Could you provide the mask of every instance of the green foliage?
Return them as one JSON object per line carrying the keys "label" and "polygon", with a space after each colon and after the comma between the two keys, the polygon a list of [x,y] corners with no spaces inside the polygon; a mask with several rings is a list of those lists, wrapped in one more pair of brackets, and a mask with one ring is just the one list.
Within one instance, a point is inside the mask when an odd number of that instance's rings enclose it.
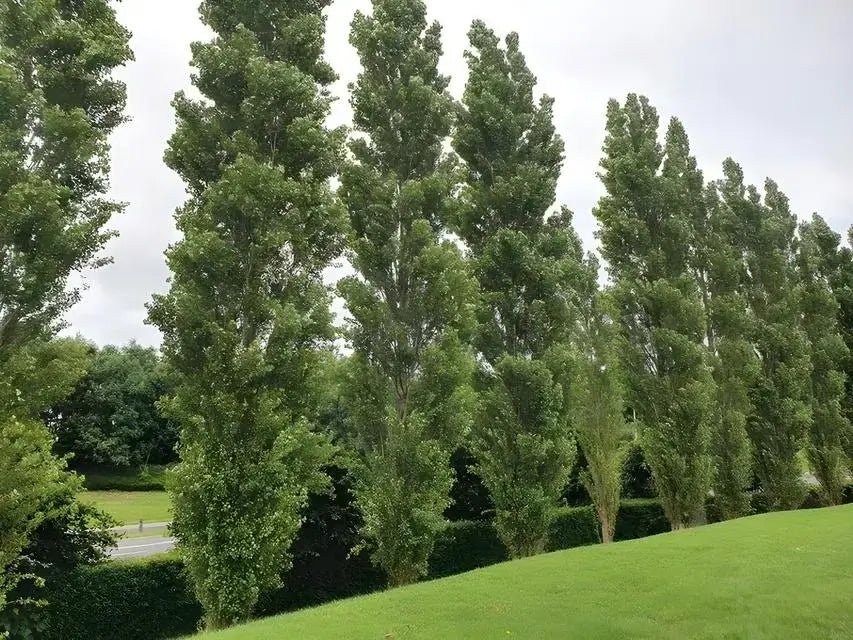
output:
{"label": "green foliage", "polygon": [[712,485],[723,519],[748,514],[749,505],[745,491],[751,480],[752,468],[752,448],[747,431],[747,421],[753,409],[749,397],[749,392],[759,373],[760,361],[752,346],[753,320],[743,292],[749,274],[743,260],[742,237],[744,230],[740,200],[742,196],[742,174],[735,164],[727,161],[723,167],[724,179],[707,187],[704,207],[699,208],[695,224],[694,269],[703,299],[706,317],[706,339],[717,385],[717,394],[714,415],[715,428],[712,449],[715,467]]}
{"label": "green foliage", "polygon": [[[836,258],[827,265],[827,271],[831,273],[829,277],[831,286],[839,306],[838,327],[848,349],[848,356],[844,364],[844,368],[846,375],[846,414],[849,421],[853,424],[853,225],[847,231],[847,245],[839,249]],[[853,462],[853,436],[846,443],[846,449],[849,459]]]}
{"label": "green foliage", "polygon": [[356,486],[356,503],[363,517],[362,535],[375,547],[372,559],[386,572],[390,584],[395,586],[413,583],[427,573],[429,557],[432,551],[436,532],[444,525],[443,514],[450,502],[448,496],[452,482],[452,474],[447,462],[447,453],[436,441],[426,437],[423,421],[416,414],[391,427],[381,449],[367,455]]}
{"label": "green foliage", "polygon": [[647,463],[640,443],[636,440],[628,446],[623,466],[622,493],[625,498],[634,499],[643,499],[655,497],[652,474]]}
{"label": "green foliage", "polygon": [[0,612],[0,635],[5,631],[16,640],[43,638],[49,614],[44,607],[50,588],[66,580],[78,567],[97,563],[105,558],[109,549],[115,545],[116,535],[109,529],[116,523],[111,516],[96,507],[78,499],[79,479],[65,474],[61,482],[55,485],[49,493],[41,496],[38,516],[34,519],[38,524],[32,533],[27,547],[23,549],[16,564],[16,569],[25,576],[10,593],[8,598],[13,604]]}
{"label": "green foliage", "polygon": [[730,160],[725,163],[726,187],[724,192],[728,206],[735,210],[739,219],[741,244],[748,276],[742,288],[752,317],[750,342],[760,361],[760,370],[749,390],[749,397],[754,409],[747,420],[747,428],[753,445],[756,473],[773,509],[797,508],[805,495],[798,458],[810,422],[809,387],[811,368],[808,339],[801,324],[800,311],[802,288],[797,281],[794,260],[796,219],[789,209],[788,200],[771,179],[766,181],[763,201],[756,187],[744,187],[742,170]]}
{"label": "green foliage", "polygon": [[30,576],[21,567],[20,554],[29,543],[31,535],[46,517],[43,509],[44,503],[73,478],[64,473],[64,464],[50,454],[50,436],[43,427],[33,422],[23,422],[13,417],[4,417],[0,423],[0,570],[0,611],[6,604],[7,594],[24,578]]}
{"label": "green foliage", "polygon": [[465,183],[454,218],[457,232],[472,252],[471,261],[479,283],[478,328],[473,344],[480,356],[480,410],[472,432],[470,448],[477,461],[476,469],[495,502],[497,528],[512,557],[530,555],[544,548],[550,514],[571,471],[575,450],[568,423],[567,398],[563,388],[565,358],[548,356],[564,352],[572,329],[572,285],[581,275],[581,245],[571,226],[571,214],[566,210],[548,218],[562,164],[564,146],[553,125],[553,100],[546,96],[534,102],[535,79],[519,49],[518,34],[509,34],[503,46],[497,36],[481,22],[475,21],[469,30],[470,50],[466,52],[469,73],[452,145],[465,163]]}
{"label": "green foliage", "polygon": [[516,356],[506,356],[497,363],[494,376],[488,381],[482,394],[483,411],[471,436],[472,449],[478,454],[476,469],[488,488],[495,504],[495,525],[512,558],[541,553],[546,543],[549,523],[558,497],[565,484],[575,453],[574,442],[566,434],[566,428],[561,416],[563,401],[562,389],[543,362]]}
{"label": "green foliage", "polygon": [[160,397],[170,392],[171,385],[156,350],[131,343],[121,348],[110,346],[99,349],[92,347],[92,362],[86,375],[71,395],[52,407],[46,415],[49,428],[57,439],[55,450],[61,454],[72,454],[75,467],[82,465],[104,465],[122,467],[173,462],[178,433],[176,425],[160,415],[156,405]]}
{"label": "green foliage", "polygon": [[703,310],[690,264],[690,249],[693,239],[693,219],[702,202],[702,177],[690,152],[686,134],[679,120],[671,120],[663,148],[658,141],[658,114],[645,98],[630,94],[623,107],[616,101],[609,102],[601,177],[607,192],[596,208],[603,257],[607,260],[628,346],[625,359],[630,403],[640,424],[644,451],[654,476],[655,485],[673,529],[691,525],[701,514],[711,481],[711,419],[715,386],[705,361]]}
{"label": "green foliage", "polygon": [[160,405],[181,427],[180,463],[173,472],[174,529],[210,628],[227,625],[248,618],[261,592],[279,584],[309,491],[322,489],[328,480],[322,469],[331,454],[327,440],[310,431],[317,397],[313,375],[333,334],[328,294],[320,273],[341,250],[343,215],[327,184],[341,157],[342,131],[324,128],[331,99],[326,88],[335,76],[322,58],[325,1],[259,2],[255,0],[207,0],[201,4],[201,18],[216,34],[210,42],[193,43],[194,84],[205,98],[197,101],[181,93],[173,100],[179,124],[166,152],[166,162],[184,178],[191,197],[175,216],[183,238],[166,252],[172,276],[170,293],[154,298],[148,318],[164,333],[163,353],[176,378],[175,392]]}
{"label": "green foliage", "polygon": [[474,321],[470,303],[476,291],[458,247],[446,237],[446,223],[454,204],[455,162],[441,149],[451,125],[454,106],[446,90],[449,80],[437,71],[441,50],[439,24],[427,25],[425,4],[420,0],[374,0],[372,16],[356,12],[350,38],[363,67],[351,91],[355,135],[350,143],[352,160],[343,165],[339,193],[349,212],[351,230],[349,258],[358,274],[341,280],[338,289],[351,316],[345,333],[354,350],[345,384],[349,439],[361,455],[357,501],[365,522],[364,535],[375,550],[374,558],[394,584],[414,581],[426,571],[426,562],[442,517],[451,483],[448,457],[468,428],[472,395],[469,388],[471,360],[462,340]]}
{"label": "green foliage", "polygon": [[25,600],[17,606],[38,604],[36,596],[30,594],[27,585],[43,586],[42,565],[52,562],[51,558],[38,558],[39,566],[23,555],[25,550],[37,543],[36,534],[43,523],[61,518],[64,511],[77,508],[63,499],[79,491],[80,479],[66,472],[65,460],[56,458],[51,454],[52,438],[42,423],[37,420],[38,413],[69,392],[85,370],[88,355],[82,345],[74,340],[56,340],[49,342],[34,341],[16,346],[0,347],[0,496],[0,567],[3,571],[0,580],[0,609],[2,609],[8,592],[24,579],[27,594],[16,596]]}
{"label": "green foliage", "polygon": [[618,308],[614,308],[606,293],[596,293],[595,280],[598,270],[598,261],[590,257],[591,286],[586,290],[585,305],[581,306],[579,327],[575,347],[576,352],[570,387],[570,402],[572,421],[578,442],[587,464],[580,477],[595,506],[601,529],[601,540],[606,543],[613,540],[620,501],[622,484],[622,468],[627,450],[626,437],[628,433],[624,418],[624,375],[621,369],[621,354],[623,346],[618,325]]}
{"label": "green foliage", "polygon": [[78,3],[55,0],[1,1],[0,8],[0,248],[4,263],[0,279],[0,521],[0,610],[9,589],[38,571],[18,554],[33,543],[32,536],[44,522],[59,517],[58,496],[72,494],[79,481],[65,472],[65,462],[51,457],[51,438],[36,418],[39,413],[68,393],[85,369],[85,355],[68,341],[48,341],[60,326],[62,314],[79,298],[79,291],[67,284],[71,273],[106,262],[97,256],[111,234],[103,229],[111,216],[123,207],[104,198],[108,185],[108,135],[121,122],[125,99],[124,85],[109,78],[112,70],[131,58],[128,32],[116,22],[114,10],[103,0]]}
{"label": "green foliage", "polygon": [[112,233],[104,230],[107,221],[123,207],[104,198],[108,185],[108,136],[123,119],[125,85],[110,78],[112,70],[131,59],[127,31],[117,23],[113,8],[104,0],[82,3],[54,0],[1,1],[0,6],[0,162],[0,245],[5,265],[0,280],[0,351],[48,336],[57,328],[62,313],[78,299],[80,291],[67,285],[70,273],[103,264],[105,259],[96,257]]}
{"label": "green foliage", "polygon": [[801,240],[797,256],[798,271],[803,293],[801,300],[803,323],[810,342],[812,371],[811,385],[812,420],[808,433],[807,453],[811,467],[822,488],[826,501],[831,505],[841,504],[847,475],[851,468],[845,447],[853,437],[853,428],[845,412],[845,373],[842,367],[850,355],[838,327],[838,303],[832,291],[832,277],[836,274],[832,264],[836,259],[840,237],[830,229],[823,219],[814,214],[811,223],[802,223],[800,227]]}

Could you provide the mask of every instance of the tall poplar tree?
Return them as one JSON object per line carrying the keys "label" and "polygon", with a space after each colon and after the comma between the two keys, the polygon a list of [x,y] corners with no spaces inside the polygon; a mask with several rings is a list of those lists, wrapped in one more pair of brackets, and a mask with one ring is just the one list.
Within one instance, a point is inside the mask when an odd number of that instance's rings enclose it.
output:
{"label": "tall poplar tree", "polygon": [[357,472],[356,501],[364,520],[363,534],[373,550],[373,560],[385,570],[392,586],[413,582],[425,573],[437,530],[441,527],[452,481],[449,457],[468,425],[470,360],[463,338],[474,320],[470,302],[476,291],[458,247],[446,236],[446,222],[454,204],[455,162],[442,148],[452,123],[453,103],[447,92],[449,79],[437,71],[442,51],[438,23],[428,24],[422,0],[374,0],[372,16],[357,12],[350,37],[363,67],[351,91],[355,133],[350,145],[352,160],[343,167],[339,192],[349,212],[351,227],[350,259],[358,274],[340,281],[339,290],[351,315],[346,332],[354,350],[347,392],[352,431],[363,462]]}
{"label": "tall poplar tree", "polygon": [[819,215],[814,214],[811,221],[800,224],[800,240],[797,256],[797,262],[802,289],[802,319],[810,344],[812,370],[811,388],[812,421],[809,428],[807,452],[809,461],[827,502],[833,505],[841,504],[851,464],[845,449],[853,435],[850,422],[845,412],[845,364],[850,355],[838,326],[839,303],[833,292],[832,281],[837,272],[840,236],[831,229]]}
{"label": "tall poplar tree", "polygon": [[109,164],[108,135],[124,120],[125,86],[112,78],[112,70],[130,60],[129,35],[106,0],[0,0],[0,509],[0,609],[7,593],[20,579],[19,555],[38,526],[54,514],[56,498],[79,491],[79,480],[65,472],[65,463],[51,455],[51,439],[38,414],[67,394],[86,369],[86,351],[72,342],[49,341],[62,326],[62,315],[79,299],[79,290],[68,285],[70,274],[103,265],[107,260],[98,255],[111,235],[104,226],[123,206],[107,199]]}
{"label": "tall poplar tree", "polygon": [[176,391],[162,406],[181,426],[180,462],[172,478],[173,528],[210,629],[248,619],[261,591],[277,585],[309,491],[326,485],[322,466],[329,453],[327,441],[310,431],[313,391],[312,374],[317,371],[318,351],[333,338],[327,291],[320,274],[342,247],[343,212],[328,187],[341,155],[343,132],[324,128],[331,101],[326,87],[336,78],[322,56],[325,22],[322,12],[330,0],[205,0],[200,6],[201,19],[216,34],[211,41],[193,43],[194,85],[204,97],[197,101],[179,92],[174,101],[178,126],[169,143],[165,161],[184,178],[190,197],[175,217],[183,238],[166,252],[172,275],[170,292],[154,298],[148,317],[163,333],[163,354],[177,375]]}
{"label": "tall poplar tree", "polygon": [[607,192],[594,211],[599,223],[599,236],[620,307],[624,331],[630,346],[626,355],[630,405],[634,410],[641,429],[643,445],[666,516],[674,530],[690,526],[702,513],[710,485],[712,466],[710,447],[712,414],[715,386],[706,362],[703,310],[691,264],[694,219],[703,197],[702,177],[692,156],[684,129],[678,120],[671,119],[663,148],[658,141],[659,116],[646,98],[630,94],[623,106],[613,99],[607,106],[607,126],[601,177]]}
{"label": "tall poplar tree", "polygon": [[754,408],[746,424],[754,452],[755,471],[773,509],[789,509],[798,507],[806,494],[797,455],[805,445],[805,437],[811,418],[809,396],[811,368],[808,339],[803,329],[800,315],[802,288],[798,282],[795,266],[795,243],[796,219],[789,209],[788,200],[772,180],[766,180],[763,201],[756,187],[743,187],[741,170],[728,160],[731,205],[738,211],[741,243],[747,271],[743,289],[752,317],[751,341],[760,361],[759,371],[748,393]]}
{"label": "tall poplar tree", "polygon": [[752,410],[749,391],[758,374],[759,360],[752,346],[752,316],[742,291],[747,274],[741,247],[742,224],[741,219],[744,191],[742,171],[734,162],[728,160],[723,167],[724,178],[708,186],[704,205],[696,210],[700,213],[695,223],[694,265],[705,309],[705,335],[717,386],[716,403],[713,416],[712,452],[714,457],[714,472],[712,484],[718,507],[723,518],[727,519],[747,514],[750,506],[747,490],[752,478],[752,449],[747,429],[747,420]]}
{"label": "tall poplar tree", "polygon": [[571,214],[567,211],[548,217],[563,162],[564,143],[554,130],[551,98],[533,99],[536,81],[519,49],[518,34],[509,34],[504,44],[481,22],[475,20],[469,32],[471,49],[466,53],[470,73],[452,146],[467,164],[467,182],[457,216],[457,231],[469,248],[482,295],[478,311],[479,328],[474,343],[482,364],[478,377],[480,392],[480,411],[474,425],[470,446],[477,460],[476,468],[495,502],[497,530],[513,558],[540,552],[546,544],[549,521],[574,462],[575,448],[568,419],[567,354],[574,316],[573,284],[583,273],[581,244],[571,228]]}
{"label": "tall poplar tree", "polygon": [[572,422],[580,448],[588,465],[581,473],[581,481],[592,499],[599,521],[602,543],[608,543],[613,541],[621,497],[623,469],[630,439],[625,419],[625,385],[621,358],[624,345],[621,335],[618,310],[609,291],[599,291],[597,284],[599,262],[592,254],[588,260],[590,275],[587,287],[583,290],[573,351],[575,355],[572,370],[572,379],[569,391]]}

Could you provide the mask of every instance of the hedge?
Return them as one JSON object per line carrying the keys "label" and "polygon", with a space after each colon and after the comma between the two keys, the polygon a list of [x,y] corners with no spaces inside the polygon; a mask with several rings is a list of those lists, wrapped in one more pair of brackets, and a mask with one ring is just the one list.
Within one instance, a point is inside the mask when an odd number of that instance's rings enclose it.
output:
{"label": "hedge", "polygon": [[150,466],[143,470],[135,468],[89,467],[80,466],[72,469],[83,476],[86,489],[93,491],[165,491],[165,477],[167,466]]}
{"label": "hedge", "polygon": [[62,584],[49,586],[46,596],[48,603],[46,640],[103,640],[121,638],[125,640],[149,640],[174,637],[194,632],[201,617],[201,607],[189,589],[182,561],[175,553],[147,560],[114,562],[82,567],[72,572]]}

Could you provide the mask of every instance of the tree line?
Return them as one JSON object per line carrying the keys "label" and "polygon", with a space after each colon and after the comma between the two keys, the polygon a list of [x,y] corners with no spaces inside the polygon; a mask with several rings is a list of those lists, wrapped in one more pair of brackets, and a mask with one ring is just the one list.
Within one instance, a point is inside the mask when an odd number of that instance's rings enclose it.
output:
{"label": "tree line", "polygon": [[[512,558],[543,551],[550,519],[579,453],[587,461],[581,477],[600,519],[602,542],[612,540],[628,446],[638,438],[673,530],[699,524],[711,492],[727,518],[746,514],[753,475],[775,509],[796,508],[804,497],[802,451],[829,505],[841,501],[852,452],[853,253],[817,214],[799,224],[778,184],[747,185],[741,167],[728,158],[717,181],[703,178],[680,120],[672,118],[662,133],[657,111],[644,96],[608,103],[600,176],[604,192],[596,207],[598,253],[584,251],[567,208],[554,205],[566,148],[553,123],[553,99],[540,95],[515,33],[502,39],[480,20],[469,29],[468,79],[460,100],[448,93],[450,79],[440,72],[441,26],[428,20],[423,0],[373,0],[372,14],[355,13],[350,38],[362,68],[349,90],[352,127],[327,128],[334,71],[323,57],[326,0],[204,0],[199,11],[214,37],[192,45],[196,98],[180,92],[173,100],[177,121],[164,161],[184,179],[189,198],[174,216],[182,238],[167,250],[171,288],[148,305],[148,320],[163,334],[162,366],[151,351],[102,349],[96,356],[80,342],[51,340],[78,294],[66,286],[71,272],[100,264],[107,220],[122,207],[106,199],[109,162],[107,136],[124,118],[125,89],[110,73],[131,58],[127,34],[106,0],[0,1],[0,174],[4,272],[0,278],[0,362],[3,402],[0,456],[0,562],[13,570],[47,512],[45,495],[80,482],[52,452],[44,417],[67,449],[123,464],[150,460],[152,434],[180,433],[171,479],[175,533],[209,628],[224,627],[250,617],[260,594],[278,583],[310,494],[329,490],[331,464],[350,469],[364,546],[395,586],[420,579],[451,498],[454,454],[464,449],[493,502],[495,527]],[[347,355],[334,355],[333,293],[345,302]],[[342,255],[353,269],[331,292],[322,271]],[[117,393],[148,406],[126,415],[108,403]],[[0,594],[10,591],[21,571],[5,571]]]}

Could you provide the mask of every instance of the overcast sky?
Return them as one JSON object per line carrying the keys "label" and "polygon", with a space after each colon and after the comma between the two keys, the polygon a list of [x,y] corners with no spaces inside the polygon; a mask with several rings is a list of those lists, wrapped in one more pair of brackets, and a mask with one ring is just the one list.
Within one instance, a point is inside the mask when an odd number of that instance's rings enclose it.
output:
{"label": "overcast sky", "polygon": [[[566,141],[566,161],[557,201],[575,210],[575,223],[588,248],[593,248],[595,223],[590,211],[602,191],[595,175],[600,156],[606,100],[632,92],[645,93],[660,112],[662,124],[673,114],[683,120],[705,176],[716,179],[722,160],[731,154],[743,167],[749,181],[759,183],[768,175],[780,183],[801,218],[817,210],[840,232],[853,221],[853,0],[525,0],[426,0],[430,16],[444,25],[444,71],[453,77],[452,92],[459,97],[466,73],[463,55],[470,20],[481,17],[501,35],[513,30],[520,33],[522,49],[539,81],[539,90],[555,97],[556,125]],[[123,343],[132,339],[155,346],[161,341],[157,330],[144,324],[145,307],[154,292],[166,291],[168,274],[162,251],[177,238],[172,215],[185,196],[181,180],[162,163],[162,154],[175,125],[170,100],[176,91],[189,86],[189,42],[210,37],[197,18],[197,0],[124,0],[118,7],[119,18],[132,32],[136,61],[119,72],[128,86],[128,122],[112,139],[112,196],[130,205],[111,225],[121,234],[107,248],[115,263],[85,276],[88,287],[81,301],[68,316],[71,333],[80,333],[101,345]],[[346,86],[358,73],[358,60],[348,42],[349,23],[356,8],[369,12],[371,0],[337,0],[328,13],[327,57],[341,77],[335,88],[341,98],[336,105],[331,124],[347,123]]]}

